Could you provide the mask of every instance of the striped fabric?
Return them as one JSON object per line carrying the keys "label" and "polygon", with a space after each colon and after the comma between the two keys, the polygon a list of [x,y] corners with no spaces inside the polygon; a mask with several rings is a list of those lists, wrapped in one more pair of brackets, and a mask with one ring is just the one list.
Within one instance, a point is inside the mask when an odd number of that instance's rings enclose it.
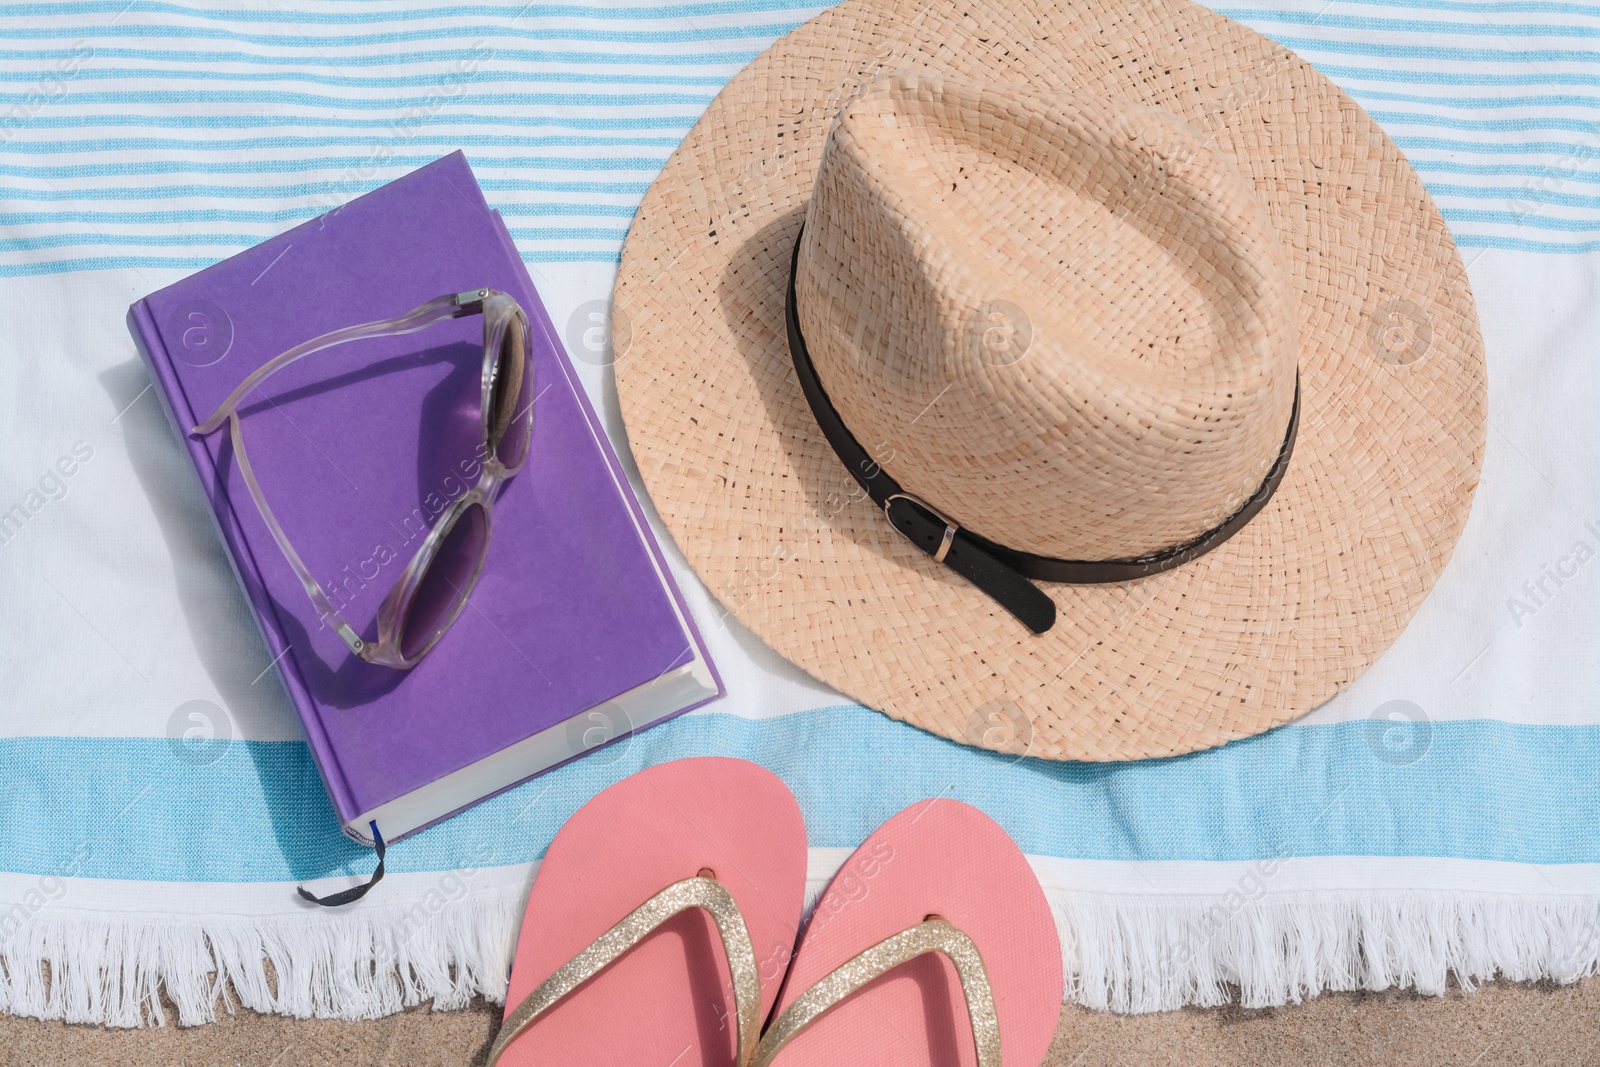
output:
{"label": "striped fabric", "polygon": [[[153,0],[63,0],[0,4],[0,277],[119,267],[199,269],[460,146],[530,263],[615,262],[631,215],[653,175],[724,81],[770,42],[819,9],[769,0],[619,6],[507,2],[421,6],[382,1],[286,7],[264,0],[227,8]],[[1278,6],[1218,7],[1312,60],[1370,111],[1416,163],[1463,247],[1582,253],[1600,246],[1600,5],[1526,0],[1485,3],[1417,0],[1399,3],[1299,1]]]}
{"label": "striped fabric", "polygon": [[227,9],[154,0],[0,4],[0,228],[0,276],[121,267],[201,268],[460,146],[530,262],[615,261],[630,218],[652,177],[723,83],[764,47],[819,9],[760,0],[619,7],[509,3],[426,6],[388,3],[334,4],[288,12],[270,0]]}
{"label": "striped fabric", "polygon": [[1482,481],[1453,559],[1411,624],[1373,669],[1302,721],[1189,757],[1106,766],[1009,759],[939,739],[845,701],[761,648],[673,556],[683,591],[730,689],[727,698],[500,795],[391,849],[384,884],[350,910],[309,910],[292,892],[297,881],[323,894],[370,874],[375,858],[342,837],[195,485],[121,320],[131,301],[459,147],[502,214],[616,441],[624,443],[598,337],[622,239],[648,183],[722,83],[770,42],[818,10],[777,0],[565,4],[347,0],[0,0],[0,637],[0,1012],[124,1025],[160,1020],[168,1002],[186,1024],[215,1017],[219,982],[255,1010],[364,1019],[427,1000],[446,1008],[504,995],[511,948],[536,862],[565,818],[597,790],[639,767],[710,752],[761,761],[791,785],[807,821],[814,892],[879,821],[917,799],[956,796],[993,814],[1026,850],[1057,915],[1072,998],[1097,1007],[1145,1011],[1232,1001],[1277,1005],[1330,989],[1409,987],[1434,993],[1495,975],[1568,981],[1600,970],[1600,453],[1597,441],[1600,250],[1600,1],[1312,0],[1223,9],[1313,61],[1365,105],[1415,162],[1463,246],[1489,352],[1490,428]]}
{"label": "striped fabric", "polygon": [[1529,0],[1480,3],[1452,0],[1340,3],[1313,1],[1270,6],[1211,5],[1218,11],[1246,23],[1308,59],[1369,110],[1416,166],[1462,247],[1558,253],[1587,252],[1600,247],[1600,5]]}

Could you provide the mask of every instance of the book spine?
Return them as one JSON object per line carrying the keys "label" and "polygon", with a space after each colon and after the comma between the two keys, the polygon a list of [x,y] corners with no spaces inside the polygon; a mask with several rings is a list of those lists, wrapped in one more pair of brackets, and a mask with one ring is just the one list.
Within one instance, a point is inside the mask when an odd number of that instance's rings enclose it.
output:
{"label": "book spine", "polygon": [[256,626],[273,660],[279,682],[294,707],[308,741],[309,750],[342,825],[348,823],[360,813],[304,683],[278,627],[268,622],[274,618],[263,578],[248,544],[237,534],[242,527],[228,495],[212,491],[220,480],[212,455],[203,443],[185,431],[199,421],[171,368],[171,354],[146,300],[142,299],[130,306],[126,322],[178,442],[189,454],[209,505],[213,524],[223,542],[235,578],[250,603]]}

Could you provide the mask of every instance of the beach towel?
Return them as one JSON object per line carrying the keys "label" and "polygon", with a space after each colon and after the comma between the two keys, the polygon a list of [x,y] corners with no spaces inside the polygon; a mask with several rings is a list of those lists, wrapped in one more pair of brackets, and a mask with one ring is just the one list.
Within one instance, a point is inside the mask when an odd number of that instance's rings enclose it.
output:
{"label": "beach towel", "polygon": [[[813,893],[880,821],[920,797],[955,796],[996,817],[1029,855],[1057,915],[1071,999],[1119,1011],[1290,1003],[1326,990],[1410,987],[1429,994],[1495,977],[1570,981],[1600,970],[1600,373],[1600,5],[1540,0],[1298,0],[1220,9],[1316,64],[1378,119],[1425,179],[1464,253],[1488,348],[1490,425],[1482,481],[1453,561],[1404,634],[1368,673],[1302,721],[1206,753],[1125,764],[1053,763],[967,748],[892,721],[806,678],[755,639],[705,591],[658,528],[730,695],[508,792],[390,849],[385,880],[356,906],[328,911],[302,902],[295,884],[323,893],[366,879],[376,857],[343,837],[184,458],[122,322],[132,300],[460,147],[516,243],[624,457],[610,367],[608,299],[623,236],[650,179],[725,81],[773,40],[820,10],[773,0],[551,4],[490,0],[3,0],[0,25],[0,1012],[122,1026],[163,1022],[200,1023],[233,1008],[352,1019],[503,996],[520,911],[540,855],[565,818],[598,790],[643,766],[702,753],[752,758],[784,777],[806,816]],[[1373,336],[1427,345],[1426,311],[1400,308]]]}

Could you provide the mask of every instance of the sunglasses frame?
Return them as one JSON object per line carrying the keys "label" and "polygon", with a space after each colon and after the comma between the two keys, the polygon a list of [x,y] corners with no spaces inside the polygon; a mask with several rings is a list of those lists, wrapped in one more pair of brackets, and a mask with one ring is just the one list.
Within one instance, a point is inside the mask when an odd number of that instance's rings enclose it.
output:
{"label": "sunglasses frame", "polygon": [[[533,423],[531,331],[526,313],[513,297],[494,289],[479,289],[437,297],[400,316],[331,331],[284,352],[250,374],[207,420],[190,431],[204,437],[228,421],[233,449],[249,493],[288,563],[294,570],[320,619],[334,630],[350,650],[367,663],[395,669],[411,669],[426,656],[461,615],[482,572],[492,534],[493,503],[501,484],[522,469],[530,452]],[[475,314],[484,316],[484,361],[481,380],[480,418],[483,464],[477,483],[435,520],[426,538],[382,602],[377,613],[377,640],[366,642],[342,616],[299,555],[268,504],[247,457],[238,410],[245,398],[271,375],[309,354],[354,340],[414,333],[443,321]],[[405,655],[403,637],[418,591],[451,531],[473,506],[481,508],[485,530],[470,576],[452,608],[420,648]],[[501,440],[493,439],[495,390],[502,348],[508,336],[520,350],[523,375],[515,382],[519,396],[530,396],[527,408],[511,413],[505,424],[512,427],[526,413],[519,458],[509,466],[500,459]]]}

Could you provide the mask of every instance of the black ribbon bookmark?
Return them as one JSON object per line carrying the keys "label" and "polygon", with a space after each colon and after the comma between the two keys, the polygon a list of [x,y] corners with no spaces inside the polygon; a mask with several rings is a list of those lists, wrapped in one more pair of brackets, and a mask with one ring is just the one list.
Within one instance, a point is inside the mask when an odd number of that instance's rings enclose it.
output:
{"label": "black ribbon bookmark", "polygon": [[800,385],[820,429],[847,470],[885,515],[894,528],[929,555],[971,582],[1035,633],[1046,633],[1057,619],[1055,602],[1033,581],[1073,584],[1101,584],[1131,581],[1182,566],[1225,542],[1256,516],[1276,491],[1287,469],[1297,435],[1301,397],[1298,375],[1291,419],[1276,461],[1253,496],[1224,522],[1189,542],[1141,557],[1096,561],[1065,560],[1033,554],[1000,545],[958,525],[926,502],[904,491],[858,442],[831,403],[816,374],[799,325],[795,294],[795,279],[803,226],[792,254],[786,302],[786,321],[789,351]]}
{"label": "black ribbon bookmark", "polygon": [[370,889],[383,879],[386,845],[374,821],[369,823],[375,842],[375,850],[378,860],[377,867],[367,882],[323,897],[316,896],[303,887],[296,887],[300,897],[312,903],[326,907],[337,907],[352,903],[364,897]]}

